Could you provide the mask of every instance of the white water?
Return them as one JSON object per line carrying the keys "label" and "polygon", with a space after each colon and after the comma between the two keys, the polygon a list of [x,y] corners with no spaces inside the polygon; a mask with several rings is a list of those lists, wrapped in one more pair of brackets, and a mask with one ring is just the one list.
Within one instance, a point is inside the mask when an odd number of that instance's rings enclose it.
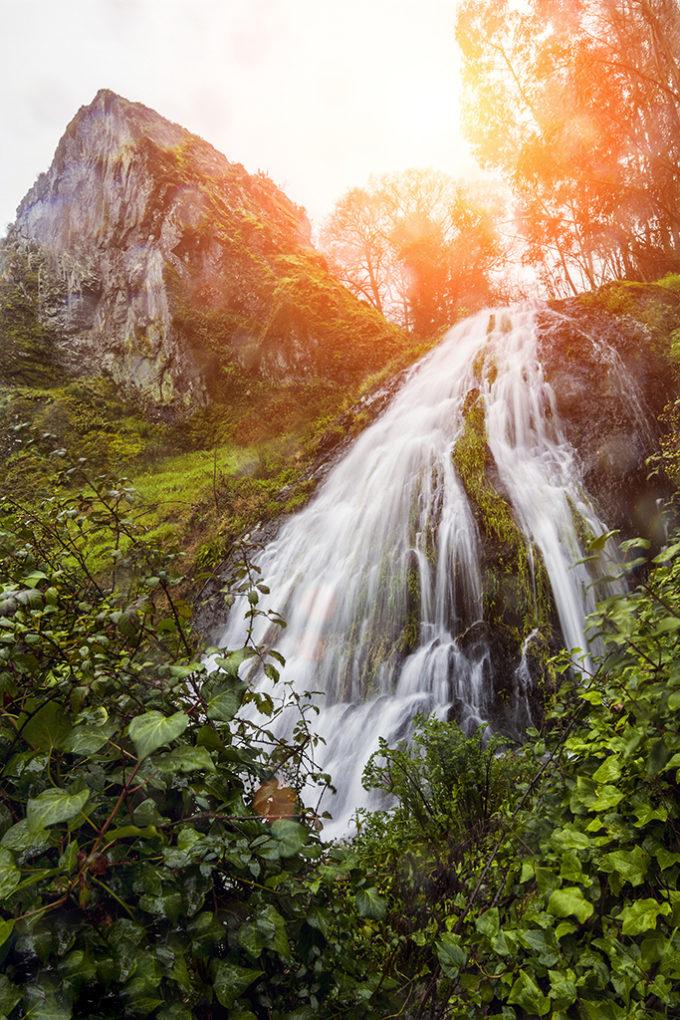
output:
{"label": "white water", "polygon": [[[483,616],[479,531],[468,498],[454,468],[453,450],[464,423],[464,403],[471,390],[483,394],[488,445],[496,465],[498,487],[511,504],[531,557],[537,551],[546,566],[566,648],[587,648],[583,621],[607,586],[594,586],[593,568],[576,562],[585,555],[578,533],[601,534],[605,529],[584,492],[578,459],[560,425],[554,398],[537,359],[534,309],[524,308],[482,313],[457,325],[434,351],[416,366],[380,418],[361,435],[327,477],[314,499],[282,527],[277,537],[255,559],[272,594],[259,608],[273,608],[287,620],[287,629],[273,632],[263,619],[254,640],[270,642],[287,659],[283,674],[297,689],[322,692],[315,700],[322,710],[311,726],[327,741],[318,754],[320,768],[330,773],[339,792],[328,807],[335,820],[324,830],[329,837],[346,831],[350,814],[368,798],[360,783],[364,765],[383,735],[391,744],[407,734],[415,714],[435,712],[444,718],[452,706],[463,728],[470,729],[487,719],[494,691],[488,650],[478,641],[464,654],[456,638]],[[529,674],[524,654],[515,672],[515,691],[508,708],[519,727],[529,722]],[[236,603],[231,611],[219,643],[235,649],[246,640],[245,605]]]}

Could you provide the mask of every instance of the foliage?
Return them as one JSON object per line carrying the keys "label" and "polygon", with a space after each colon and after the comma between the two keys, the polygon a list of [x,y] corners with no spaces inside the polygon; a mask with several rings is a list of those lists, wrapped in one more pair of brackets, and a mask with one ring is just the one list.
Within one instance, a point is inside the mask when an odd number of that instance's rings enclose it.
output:
{"label": "foliage", "polygon": [[595,0],[570,5],[559,0],[534,0],[524,5],[488,0],[466,0],[458,12],[457,38],[463,54],[464,112],[467,133],[481,164],[502,171],[517,200],[517,220],[527,242],[527,256],[552,292],[574,292],[619,277],[650,280],[677,268],[679,235],[677,166],[680,147],[678,40],[680,17],[674,0],[627,0],[618,4]]}
{"label": "foliage", "polygon": [[403,173],[373,177],[366,189],[353,188],[339,201],[322,234],[322,243],[335,265],[340,279],[354,292],[387,317],[421,337],[431,335],[473,307],[490,299],[494,288],[493,277],[503,262],[496,224],[502,202],[497,194],[458,182],[439,172],[412,169]]}
{"label": "foliage", "polygon": [[[411,997],[420,1001],[415,1015],[512,1018],[539,1016],[578,1020],[675,1017],[680,1009],[680,744],[676,716],[680,701],[680,676],[675,645],[680,626],[680,542],[656,556],[649,578],[635,589],[601,604],[592,624],[606,648],[596,673],[589,676],[572,669],[568,656],[563,656],[564,686],[546,732],[517,757],[495,759],[499,780],[489,819],[484,799],[483,747],[446,732],[444,724],[427,724],[412,749],[380,750],[386,766],[371,765],[368,775],[399,797],[395,813],[368,819],[356,845],[382,877],[378,888],[388,899],[388,928],[383,935],[383,960],[411,976]],[[636,571],[644,561],[628,543],[629,568]],[[452,803],[442,796],[454,775]],[[461,787],[472,800],[472,813],[459,794]],[[484,818],[486,829],[475,828],[474,818]],[[420,905],[414,898],[417,889],[424,890]]]}
{"label": "foliage", "polygon": [[395,802],[393,809],[358,814],[358,833],[352,845],[363,870],[374,876],[384,919],[381,932],[373,932],[371,949],[377,965],[399,980],[405,1003],[426,997],[428,987],[438,976],[438,945],[450,927],[450,917],[470,894],[471,864],[477,861],[502,823],[500,808],[516,799],[516,785],[526,769],[520,755],[508,752],[497,737],[490,737],[481,729],[466,737],[455,722],[417,717],[413,738],[391,749],[383,739],[363,774],[365,787],[381,791]]}
{"label": "foliage", "polygon": [[[358,920],[345,925],[336,916],[334,888],[349,875],[350,864],[340,852],[325,853],[316,834],[314,812],[300,808],[296,792],[306,780],[327,781],[315,773],[310,758],[313,743],[303,703],[284,690],[273,700],[246,687],[237,673],[243,658],[263,653],[252,645],[216,657],[212,673],[193,642],[187,608],[177,597],[176,558],[145,535],[143,510],[128,485],[105,478],[89,479],[78,466],[64,473],[70,488],[31,509],[6,496],[2,501],[0,629],[0,767],[2,774],[0,813],[0,1014],[11,1018],[158,1017],[303,1018],[349,1010],[357,1017],[374,1015],[368,1000],[380,1001],[379,982],[347,948]],[[271,717],[286,703],[298,706],[299,722],[289,744],[236,713],[250,702]],[[248,596],[252,624],[262,588],[253,569],[245,564],[235,585]],[[263,667],[276,680],[280,657],[272,652]]]}

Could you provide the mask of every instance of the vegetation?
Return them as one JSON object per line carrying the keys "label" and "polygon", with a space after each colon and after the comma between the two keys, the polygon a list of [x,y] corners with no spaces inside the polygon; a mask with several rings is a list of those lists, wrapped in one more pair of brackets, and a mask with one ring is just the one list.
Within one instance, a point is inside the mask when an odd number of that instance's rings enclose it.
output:
{"label": "vegetation", "polygon": [[353,188],[339,201],[323,232],[322,243],[344,284],[389,319],[422,338],[453,324],[458,317],[491,300],[498,287],[497,278],[504,257],[496,227],[502,200],[488,185],[485,190],[460,183],[439,172],[415,170],[372,178],[367,189]]}
{"label": "vegetation", "polygon": [[[319,841],[315,809],[301,807],[298,794],[305,781],[329,782],[313,768],[313,719],[292,690],[282,689],[274,702],[241,682],[237,669],[245,657],[265,655],[254,645],[216,654],[217,671],[209,672],[191,631],[187,607],[177,595],[179,558],[148,536],[143,506],[128,485],[86,476],[80,466],[63,471],[66,488],[32,509],[7,496],[2,500],[0,626],[0,764],[3,792],[0,807],[0,1011],[9,1019],[130,1016],[280,1018],[410,1015],[449,1017],[662,1018],[679,1009],[680,742],[675,721],[680,692],[673,637],[680,631],[680,543],[659,554],[645,583],[603,605],[593,623],[606,647],[595,674],[583,676],[563,657],[564,685],[542,735],[514,751],[479,732],[465,737],[454,723],[422,719],[413,742],[392,749],[383,742],[366,771],[365,783],[392,799],[395,807],[360,817],[358,835],[350,846],[325,846]],[[300,709],[297,730],[287,744],[236,712],[251,701],[271,720],[286,702]],[[246,591],[254,621],[262,584],[246,562],[228,591]],[[281,657],[271,652],[264,667],[275,680]]]}
{"label": "vegetation", "polygon": [[677,267],[679,234],[677,165],[680,146],[679,96],[680,92],[677,51],[680,14],[673,0],[627,0],[621,4],[594,0],[569,5],[556,0],[534,0],[522,6],[493,0],[469,0],[459,8],[457,38],[463,54],[466,129],[481,165],[500,171],[515,197],[518,223],[527,243],[527,259],[540,270],[543,285],[554,292],[574,293],[616,278],[652,280]]}
{"label": "vegetation", "polygon": [[[378,313],[396,311],[413,331],[427,337],[487,289],[498,251],[487,207],[447,191],[449,182],[417,174],[378,182],[375,193],[352,192],[336,211],[334,244],[351,250],[346,277],[373,309],[329,281],[323,257],[289,239],[302,231],[302,215],[267,181],[215,163],[203,143],[189,139],[174,151],[142,146],[140,157],[155,164],[160,212],[166,189],[201,178],[207,213],[185,235],[175,254],[192,270],[200,267],[217,221],[225,291],[219,294],[205,277],[168,273],[177,327],[215,369],[212,406],[179,427],[145,412],[101,380],[62,377],[38,306],[43,268],[39,251],[7,249],[0,293],[4,477],[0,489],[0,1019],[97,1020],[151,1016],[183,1020],[294,1020],[403,1017],[586,1020],[658,1020],[680,1015],[680,677],[676,648],[680,625],[680,541],[653,557],[643,543],[623,546],[632,589],[600,606],[591,623],[603,649],[591,672],[565,653],[548,664],[563,686],[546,694],[545,717],[522,748],[447,720],[419,719],[413,738],[390,748],[383,740],[363,779],[382,798],[383,810],[360,813],[352,842],[328,846],[319,835],[330,778],[316,768],[313,708],[280,678],[281,655],[253,643],[263,586],[247,555],[220,596],[247,595],[249,632],[242,649],[206,649],[193,629],[187,599],[252,525],[302,505],[314,483],[309,468],[375,411],[348,412],[358,397],[415,356]],[[574,11],[550,0],[512,11],[483,1],[463,5],[459,25],[470,76],[481,77],[480,126],[518,110],[511,127],[513,183],[527,213],[530,254],[553,283],[598,282],[619,271],[644,279],[676,259],[675,176],[658,155],[660,138],[672,156],[677,139],[670,105],[661,102],[657,124],[645,116],[650,96],[676,97],[675,75],[655,20],[667,6],[633,2],[631,24],[597,0]],[[472,391],[453,458],[488,542],[486,616],[497,640],[509,618],[520,641],[532,626],[548,624],[540,570],[533,577],[524,543],[493,480],[479,395]],[[677,360],[677,276],[656,287],[614,283],[588,299],[592,306],[642,321],[654,350],[671,334],[671,360]],[[665,409],[666,434],[655,464],[678,487],[680,405]],[[418,572],[404,565],[406,620],[395,649],[401,654],[415,642]],[[261,369],[282,355],[296,363],[295,380],[273,389]],[[272,695],[247,685],[238,670],[254,657],[274,684]],[[602,67],[614,73],[630,119],[611,130],[615,97]],[[486,161],[509,167],[510,147],[486,136]],[[368,672],[395,650],[384,632],[374,644]],[[276,735],[276,718],[293,710],[298,722],[286,741]],[[135,475],[136,487],[111,473],[120,466]],[[505,101],[517,89],[524,107]],[[632,160],[630,140],[645,140]]]}
{"label": "vegetation", "polygon": [[[215,659],[212,673],[198,653],[185,605],[177,596],[177,558],[147,536],[143,508],[128,485],[83,475],[81,467],[66,471],[67,492],[49,497],[35,511],[8,497],[2,500],[0,626],[0,769],[3,777],[0,810],[0,958],[0,1014],[11,1018],[156,1016],[171,1017],[310,1017],[354,1010],[354,1016],[370,1016],[369,998],[381,1003],[380,980],[352,951],[357,928],[374,917],[380,901],[367,875],[353,878],[358,904],[348,925],[338,911],[336,884],[348,880],[351,863],[342,851],[324,850],[318,839],[315,811],[301,807],[297,793],[306,781],[328,782],[313,769],[313,738],[305,704],[290,690],[274,701],[247,688],[237,675],[243,659],[263,652],[251,644]],[[288,703],[299,709],[299,722],[288,745],[236,714],[249,701],[272,718]],[[239,572],[235,588],[247,594],[253,622],[262,585],[247,564]],[[264,667],[275,679],[280,658],[273,652]]]}
{"label": "vegetation", "polygon": [[512,752],[478,733],[466,738],[453,723],[422,719],[414,740],[395,749],[383,744],[366,771],[365,782],[387,793],[397,804],[392,810],[363,815],[352,850],[372,873],[384,903],[382,925],[366,939],[365,950],[384,973],[400,980],[404,1015],[438,1017],[553,1018],[656,1018],[676,1016],[679,1000],[680,844],[678,778],[680,743],[675,722],[680,693],[672,636],[680,629],[680,543],[658,556],[648,580],[630,593],[603,604],[593,622],[607,648],[595,674],[584,676],[563,656],[564,684],[542,736],[534,731],[534,743]]}

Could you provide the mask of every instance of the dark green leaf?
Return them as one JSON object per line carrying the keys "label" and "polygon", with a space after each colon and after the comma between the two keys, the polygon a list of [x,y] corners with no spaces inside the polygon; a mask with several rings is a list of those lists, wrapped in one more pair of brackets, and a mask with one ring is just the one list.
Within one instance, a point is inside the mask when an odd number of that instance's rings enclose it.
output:
{"label": "dark green leaf", "polygon": [[185,713],[179,711],[170,716],[166,716],[157,710],[151,710],[132,720],[128,727],[129,734],[134,743],[138,757],[142,760],[158,748],[180,736],[187,727],[189,720]]}

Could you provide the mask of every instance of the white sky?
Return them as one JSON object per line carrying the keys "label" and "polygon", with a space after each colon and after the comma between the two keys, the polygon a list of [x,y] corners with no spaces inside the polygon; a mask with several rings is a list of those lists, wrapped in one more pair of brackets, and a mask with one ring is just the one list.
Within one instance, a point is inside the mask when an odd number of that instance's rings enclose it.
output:
{"label": "white sky", "polygon": [[90,102],[99,88],[110,88],[128,99],[141,102],[205,138],[232,161],[241,162],[251,172],[262,169],[319,223],[349,187],[366,184],[369,175],[427,165],[460,177],[474,166],[458,131],[458,58],[454,35],[455,0],[0,0],[3,43],[0,65],[0,128],[3,145],[0,163],[0,235],[14,218],[16,207],[39,173],[48,168],[59,139],[79,107]]}

